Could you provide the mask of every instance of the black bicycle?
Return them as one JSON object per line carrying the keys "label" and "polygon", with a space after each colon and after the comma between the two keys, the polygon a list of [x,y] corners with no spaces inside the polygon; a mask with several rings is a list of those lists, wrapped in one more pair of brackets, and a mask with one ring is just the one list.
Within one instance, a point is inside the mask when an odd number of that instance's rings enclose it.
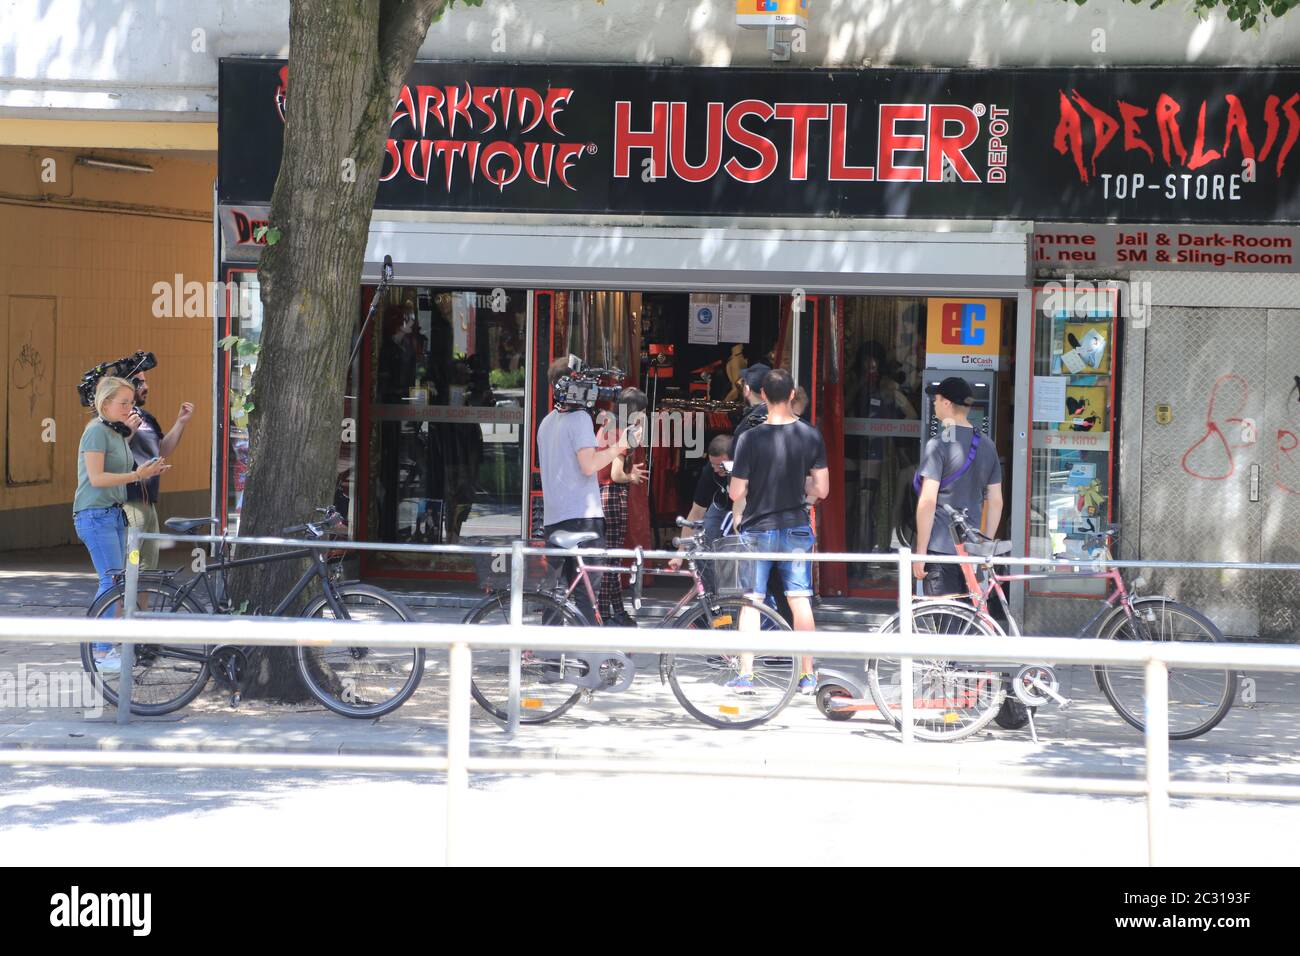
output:
{"label": "black bicycle", "polygon": [[[311,564],[270,615],[285,616],[313,581],[320,581],[321,592],[304,610],[300,617],[389,622],[412,622],[412,613],[396,596],[374,586],[340,579],[343,553],[303,548],[266,556],[229,560],[227,545],[223,541],[216,558],[187,580],[178,572],[145,571],[140,574],[137,606],[140,612],[237,615],[248,609],[234,607],[226,587],[227,572],[233,568],[308,558]],[[424,648],[373,648],[357,646],[299,646],[295,648],[298,672],[312,695],[331,711],[350,718],[375,718],[392,712],[414,694],[424,673]],[[233,643],[202,647],[142,643],[135,645],[131,713],[152,717],[176,711],[197,698],[213,675],[230,691],[232,705],[240,702],[253,648]],[[110,704],[119,705],[120,645],[82,644],[82,663]],[[306,534],[318,540],[338,533],[346,522],[333,508],[319,509],[322,519],[284,529],[283,536]],[[98,598],[88,612],[90,618],[122,617],[126,591],[124,574],[115,574],[117,584]],[[182,534],[193,534],[218,522],[216,518],[167,519],[165,527]]]}

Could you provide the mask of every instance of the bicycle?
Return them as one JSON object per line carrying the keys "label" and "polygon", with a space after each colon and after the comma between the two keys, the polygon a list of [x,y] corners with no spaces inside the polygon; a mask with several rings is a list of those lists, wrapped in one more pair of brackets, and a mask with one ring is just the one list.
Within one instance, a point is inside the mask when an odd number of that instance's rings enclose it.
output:
{"label": "bicycle", "polygon": [[[303,548],[265,556],[227,560],[228,546],[222,542],[216,562],[209,562],[189,580],[179,580],[180,571],[141,571],[138,585],[139,607],[142,612],[239,615],[227,593],[226,579],[229,569],[310,557],[311,565],[270,614],[284,617],[312,582],[319,580],[322,593],[306,607],[300,617],[411,622],[413,615],[397,597],[372,585],[340,581],[342,553]],[[295,650],[298,673],[313,697],[334,713],[353,718],[377,718],[393,711],[413,695],[424,673],[424,648],[380,648],[298,645]],[[131,712],[141,716],[156,716],[176,711],[195,700],[214,675],[231,693],[231,705],[241,702],[251,646],[232,644],[198,647],[143,643],[135,645]],[[92,643],[81,645],[82,664],[110,704],[118,706],[120,671],[104,669]],[[318,509],[323,518],[282,530],[285,537],[302,533],[319,540],[339,531],[345,520],[332,508]],[[116,572],[117,583],[96,600],[87,613],[92,619],[122,616],[126,588],[123,573]],[[217,518],[169,518],[164,525],[179,534],[192,534],[217,522]],[[207,603],[198,598],[200,585]]]}
{"label": "bicycle", "polygon": [[[1155,641],[1181,640],[1222,641],[1223,636],[1210,620],[1192,608],[1162,596],[1136,597],[1126,586],[1119,569],[1099,567],[1061,573],[999,574],[991,559],[1011,552],[1011,542],[988,538],[972,527],[965,512],[941,505],[953,528],[957,554],[985,557],[980,565],[961,564],[967,588],[966,598],[917,599],[912,611],[914,634],[1006,636],[1008,632],[991,613],[990,597],[996,595],[1012,636],[1021,636],[1002,586],[1011,582],[1067,578],[1107,580],[1112,586],[1100,609],[1073,636],[1080,638]],[[913,660],[914,735],[923,740],[950,741],[967,737],[994,721],[1011,730],[1027,724],[1036,743],[1035,708],[1051,701],[1066,707],[1053,666],[1046,663],[951,662],[940,660]],[[1169,670],[1170,739],[1183,740],[1203,735],[1223,720],[1234,701],[1238,679],[1235,671]],[[1141,732],[1145,727],[1143,720],[1145,671],[1142,666],[1095,665],[1093,671],[1100,690],[1122,719]],[[868,684],[874,706],[900,729],[902,693],[898,659],[878,658],[868,663]],[[1113,526],[1084,542],[1090,552],[1108,560],[1116,530]],[[867,708],[864,701],[841,698],[828,701],[828,716]],[[1024,708],[1023,716],[1003,715],[1008,689]],[[880,633],[898,633],[899,618],[897,614],[879,628]]]}
{"label": "bicycle", "polygon": [[[716,728],[748,729],[774,718],[796,693],[799,673],[793,656],[769,655],[755,658],[752,689],[737,689],[727,684],[739,676],[739,655],[663,653],[659,659],[659,675],[686,711],[700,721]],[[563,652],[522,650],[520,680],[520,723],[541,725],[566,713],[585,693],[626,691],[638,670],[631,658],[620,652]],[[689,522],[679,516],[677,526],[694,532],[688,537],[673,538],[673,547],[685,547],[686,570],[654,570],[655,574],[691,578],[691,585],[657,626],[713,631],[738,628],[744,610],[758,615],[760,629],[790,631],[788,623],[771,609],[742,597],[720,597],[707,590],[694,555],[705,549],[701,522]],[[588,564],[577,549],[599,536],[593,532],[555,532],[548,539],[548,546],[573,550],[578,572],[566,585],[553,570],[544,575],[543,586],[523,593],[523,623],[547,626],[603,626],[590,573],[629,573],[625,566]],[[473,654],[471,694],[481,707],[500,722],[507,719],[509,668],[509,651],[483,651]],[[489,595],[465,616],[465,624],[510,624],[510,589],[491,587]],[[644,566],[639,550],[631,568],[634,611],[640,611]],[[581,611],[572,598],[581,585],[593,607],[594,622]]]}

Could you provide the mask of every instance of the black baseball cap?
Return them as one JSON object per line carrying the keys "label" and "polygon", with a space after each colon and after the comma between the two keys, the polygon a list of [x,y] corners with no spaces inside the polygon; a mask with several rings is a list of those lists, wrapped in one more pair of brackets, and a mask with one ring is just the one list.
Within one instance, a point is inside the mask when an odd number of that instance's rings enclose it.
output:
{"label": "black baseball cap", "polygon": [[974,400],[974,394],[969,383],[961,377],[953,376],[944,379],[940,382],[928,385],[925,389],[925,393],[930,396],[941,396],[958,405],[971,406]]}
{"label": "black baseball cap", "polygon": [[761,390],[763,379],[772,370],[768,365],[761,363],[757,363],[747,367],[742,374],[742,378],[745,383],[755,394]]}

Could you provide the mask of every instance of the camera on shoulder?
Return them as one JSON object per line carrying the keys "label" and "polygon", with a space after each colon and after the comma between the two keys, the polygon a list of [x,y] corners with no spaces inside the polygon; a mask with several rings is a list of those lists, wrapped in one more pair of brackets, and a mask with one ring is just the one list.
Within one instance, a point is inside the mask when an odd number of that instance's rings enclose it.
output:
{"label": "camera on shoulder", "polygon": [[554,405],[558,409],[594,408],[597,403],[616,401],[623,387],[624,373],[621,369],[585,366],[576,356],[569,356],[569,373],[556,379],[553,389]]}

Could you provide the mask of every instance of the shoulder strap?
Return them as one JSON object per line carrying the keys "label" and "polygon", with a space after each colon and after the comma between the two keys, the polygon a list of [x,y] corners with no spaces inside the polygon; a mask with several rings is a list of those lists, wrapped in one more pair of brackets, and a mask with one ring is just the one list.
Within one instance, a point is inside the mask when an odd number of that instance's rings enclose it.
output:
{"label": "shoulder strap", "polygon": [[[961,467],[951,475],[942,477],[939,484],[941,490],[950,486],[967,473],[976,459],[981,440],[980,432],[974,431],[971,444],[967,455]],[[913,487],[915,492],[919,494],[922,486],[922,478],[918,470],[913,479]]]}

